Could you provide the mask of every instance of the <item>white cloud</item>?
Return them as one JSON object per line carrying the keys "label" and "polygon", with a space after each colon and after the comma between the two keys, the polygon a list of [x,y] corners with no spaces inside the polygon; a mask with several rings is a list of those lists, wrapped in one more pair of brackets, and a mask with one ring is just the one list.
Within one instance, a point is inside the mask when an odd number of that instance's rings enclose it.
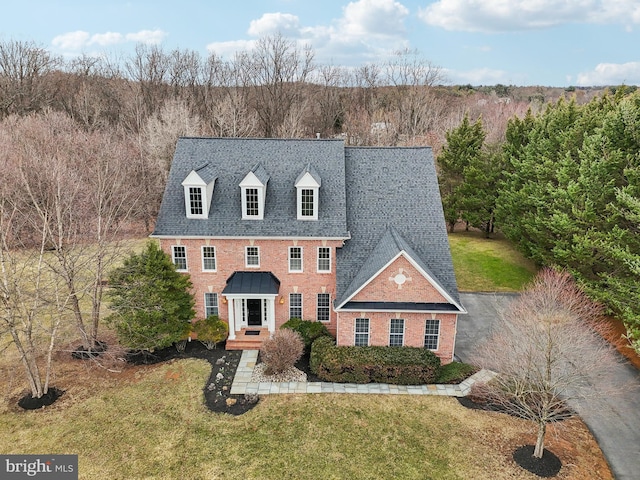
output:
{"label": "white cloud", "polygon": [[[312,45],[315,52],[317,61],[325,63],[338,63],[345,66],[353,64],[354,60],[370,59],[378,61],[385,56],[408,47],[404,23],[409,14],[409,10],[396,0],[357,0],[349,3],[344,7],[342,17],[335,19],[328,25],[304,26],[296,15],[285,13],[267,13],[258,19],[251,21],[247,33],[253,37],[257,37],[279,33],[301,46],[308,44]],[[253,48],[255,42],[251,41],[238,40],[225,42],[215,42],[207,45],[207,49],[228,58],[235,52]]]}
{"label": "white cloud", "polygon": [[82,31],[69,32],[55,37],[52,41],[52,45],[65,54],[69,54],[74,55],[90,46],[97,46],[103,47],[130,42],[136,42],[158,44],[165,38],[167,34],[161,30],[144,30],[137,32],[124,34],[116,32],[109,32],[94,34]]}
{"label": "white cloud", "polygon": [[408,9],[398,2],[393,0],[360,0],[358,1],[349,3],[344,9],[344,14],[340,24],[340,28],[345,34],[358,36],[383,35],[395,36],[405,34],[404,21],[409,13]]}
{"label": "white cloud", "polygon": [[567,23],[619,23],[627,26],[631,23],[640,24],[640,5],[637,0],[439,0],[418,11],[418,15],[426,24],[450,30],[489,32],[499,32],[546,28]]}
{"label": "white cloud", "polygon": [[623,84],[630,85],[640,85],[640,62],[629,62],[621,64],[605,63],[598,64],[595,69],[589,72],[583,72],[577,75],[577,86],[584,86],[619,85]]}
{"label": "white cloud", "polygon": [[94,34],[88,43],[91,44],[96,44],[102,46],[107,46],[117,44],[123,42],[123,35],[119,33],[115,32],[108,32],[101,34]]}
{"label": "white cloud", "polygon": [[90,39],[90,33],[83,31],[75,31],[56,36],[52,41],[52,45],[59,49],[66,51],[70,50],[74,51],[78,51],[87,45]]}
{"label": "white cloud", "polygon": [[154,30],[144,30],[134,33],[129,33],[125,35],[126,40],[131,41],[149,44],[157,44],[161,43],[163,39],[167,36],[167,33],[161,30],[158,29]]}
{"label": "white cloud", "polygon": [[251,21],[248,31],[249,35],[257,37],[265,35],[271,35],[279,32],[285,37],[298,36],[300,33],[300,22],[298,17],[294,15],[285,13],[265,13],[260,19]]}

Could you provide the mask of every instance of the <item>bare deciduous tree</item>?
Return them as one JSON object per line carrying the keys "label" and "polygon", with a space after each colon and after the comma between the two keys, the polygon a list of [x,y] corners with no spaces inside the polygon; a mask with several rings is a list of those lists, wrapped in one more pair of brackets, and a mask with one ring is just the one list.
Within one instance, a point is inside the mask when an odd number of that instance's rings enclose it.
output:
{"label": "bare deciduous tree", "polygon": [[138,212],[140,193],[135,150],[115,134],[83,131],[67,116],[58,112],[21,118],[9,126],[8,145],[11,150],[11,162],[15,172],[15,195],[23,201],[21,210],[16,213],[24,224],[22,233],[23,247],[38,248],[38,242],[25,243],[24,239],[40,239],[47,253],[41,260],[56,279],[56,284],[66,298],[64,304],[67,312],[72,318],[85,348],[93,348],[97,339],[105,271],[117,256],[121,243],[120,229]]}
{"label": "bare deciduous tree", "polygon": [[62,63],[60,59],[51,55],[48,51],[32,42],[10,41],[0,43],[0,118],[12,114],[24,114],[40,110],[49,105],[55,94],[50,84],[46,82],[46,76]]}
{"label": "bare deciduous tree", "polygon": [[514,300],[497,321],[490,337],[477,351],[474,363],[497,372],[496,377],[475,392],[514,415],[537,423],[537,439],[533,457],[542,458],[546,428],[549,423],[560,421],[572,415],[570,404],[584,399],[602,397],[611,393],[595,387],[594,382],[600,379],[605,383],[617,360],[612,348],[599,334],[606,328],[601,316],[601,308],[590,300],[575,283],[569,273],[544,268],[518,299]]}

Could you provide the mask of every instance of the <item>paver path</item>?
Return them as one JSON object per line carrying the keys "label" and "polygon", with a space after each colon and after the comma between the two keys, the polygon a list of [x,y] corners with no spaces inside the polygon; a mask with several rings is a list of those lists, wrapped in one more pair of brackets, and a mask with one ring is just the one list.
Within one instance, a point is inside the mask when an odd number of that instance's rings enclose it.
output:
{"label": "paver path", "polygon": [[318,382],[252,382],[251,378],[258,356],[258,350],[244,350],[237,368],[230,394],[256,394],[260,395],[275,394],[304,393],[390,394],[429,395],[440,395],[460,397],[467,395],[473,383],[480,381],[486,381],[491,378],[493,372],[485,371],[480,371],[458,385],[419,385],[415,386],[395,385],[373,383],[369,384],[361,384]]}

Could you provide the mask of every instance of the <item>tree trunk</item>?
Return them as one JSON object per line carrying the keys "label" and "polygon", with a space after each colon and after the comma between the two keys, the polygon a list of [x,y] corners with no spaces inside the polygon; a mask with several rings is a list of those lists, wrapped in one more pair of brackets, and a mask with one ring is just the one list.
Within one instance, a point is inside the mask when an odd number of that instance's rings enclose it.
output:
{"label": "tree trunk", "polygon": [[546,431],[546,422],[542,422],[538,424],[538,432],[537,439],[533,455],[536,458],[541,458],[543,454],[544,448],[544,439]]}

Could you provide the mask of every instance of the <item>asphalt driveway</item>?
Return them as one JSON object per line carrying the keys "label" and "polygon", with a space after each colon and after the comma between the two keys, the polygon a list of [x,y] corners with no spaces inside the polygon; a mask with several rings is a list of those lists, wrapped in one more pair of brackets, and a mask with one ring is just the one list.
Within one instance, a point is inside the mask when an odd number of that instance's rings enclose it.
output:
{"label": "asphalt driveway", "polygon": [[[625,387],[621,393],[604,401],[588,400],[582,405],[574,406],[593,433],[608,461],[615,478],[619,480],[640,480],[640,375],[637,369],[621,358],[621,362],[611,374],[614,382]],[[490,332],[493,322],[499,311],[515,298],[514,294],[470,293],[462,293],[461,301],[469,313],[459,317],[456,345],[456,356],[463,361],[469,361],[474,347],[483,341]]]}

